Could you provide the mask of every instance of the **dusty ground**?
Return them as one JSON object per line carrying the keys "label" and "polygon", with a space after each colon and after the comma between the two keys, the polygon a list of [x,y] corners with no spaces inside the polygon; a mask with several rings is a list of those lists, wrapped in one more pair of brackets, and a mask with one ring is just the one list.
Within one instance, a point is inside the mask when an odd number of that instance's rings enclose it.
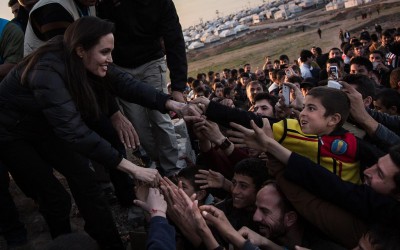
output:
{"label": "dusty ground", "polygon": [[[337,11],[328,13],[320,9],[311,11],[295,20],[269,23],[261,25],[242,38],[235,39],[226,44],[203,49],[199,51],[189,53],[189,75],[195,76],[196,72],[206,72],[210,70],[219,71],[226,67],[231,68],[240,67],[246,62],[251,63],[254,68],[263,66],[263,56],[268,55],[275,59],[282,53],[288,54],[291,59],[297,58],[299,51],[303,48],[310,48],[313,44],[321,47],[325,52],[330,48],[339,46],[338,32],[340,28],[349,30],[353,34],[358,35],[363,27],[367,27],[369,31],[373,32],[374,23],[378,23],[384,28],[400,27],[400,2],[394,1],[380,1],[370,5],[343,11]],[[36,250],[40,250],[50,239],[47,227],[42,217],[38,212],[37,207],[32,200],[24,197],[12,181],[10,189],[15,198],[16,204],[20,212],[21,219],[26,225],[29,235],[29,239]],[[132,225],[128,222],[128,211],[116,205],[112,207],[121,236],[126,239],[128,232],[132,230]],[[374,10],[377,3],[381,4],[381,14],[378,16],[375,10],[371,19],[363,20],[359,17],[355,20],[354,16],[360,16],[362,9],[369,8]],[[77,213],[75,208],[71,213],[71,221],[74,230],[79,231],[83,230],[83,221]],[[318,38],[316,31],[320,26],[322,31],[322,39]],[[0,236],[0,250],[5,250],[4,242]],[[306,28],[304,33],[301,29],[303,24]]]}
{"label": "dusty ground", "polygon": [[[320,46],[325,54],[331,47],[339,47],[340,43],[338,36],[340,29],[347,30],[353,35],[358,36],[362,28],[366,27],[368,31],[374,32],[374,24],[379,23],[383,29],[396,27],[400,27],[400,15],[398,15],[400,8],[400,2],[394,1],[375,1],[371,4],[355,8],[343,10],[327,12],[322,8],[308,13],[295,19],[282,22],[267,22],[260,27],[252,28],[248,34],[232,40],[222,45],[215,45],[207,46],[199,50],[188,52],[189,70],[189,76],[195,76],[200,72],[207,72],[210,70],[221,72],[223,68],[236,68],[243,67],[244,63],[250,63],[254,71],[257,67],[261,68],[264,63],[263,57],[268,54],[273,59],[277,59],[280,54],[287,54],[291,60],[296,59],[299,55],[301,49],[310,49],[312,45]],[[360,13],[369,9],[370,7],[373,12],[372,18],[361,20]],[[319,26],[322,31],[322,39],[319,39],[317,32]],[[375,10],[378,4],[382,7],[379,16]],[[301,32],[303,24],[305,27],[305,32]]]}

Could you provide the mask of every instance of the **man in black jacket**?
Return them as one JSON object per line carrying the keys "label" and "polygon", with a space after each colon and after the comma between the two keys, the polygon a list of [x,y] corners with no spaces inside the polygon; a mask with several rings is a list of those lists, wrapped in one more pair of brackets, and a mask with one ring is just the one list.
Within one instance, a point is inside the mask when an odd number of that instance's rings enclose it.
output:
{"label": "man in black jacket", "polygon": [[[167,81],[166,77],[167,65],[169,67],[173,99],[184,103],[182,92],[186,88],[187,70],[187,62],[181,25],[172,0],[146,0],[142,1],[132,0],[102,0],[97,7],[99,17],[113,21],[116,25],[115,40],[115,47],[113,53],[114,63],[135,76],[140,80],[160,90],[167,92]],[[168,115],[146,109],[138,105],[125,102],[120,100],[120,103],[124,110],[125,114],[134,125],[138,132],[141,144],[152,160],[156,162],[166,175],[171,175],[177,172],[176,164],[178,160],[178,150],[174,128]]]}

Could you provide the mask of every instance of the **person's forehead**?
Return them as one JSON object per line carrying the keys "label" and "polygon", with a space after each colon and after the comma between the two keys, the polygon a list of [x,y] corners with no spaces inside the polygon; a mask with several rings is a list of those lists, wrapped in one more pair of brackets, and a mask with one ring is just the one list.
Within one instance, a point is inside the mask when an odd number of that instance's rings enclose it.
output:
{"label": "person's forehead", "polygon": [[273,206],[278,204],[281,198],[280,194],[279,193],[276,188],[271,184],[269,184],[264,187],[260,189],[260,190],[257,194],[256,200],[257,204],[257,206]]}
{"label": "person's forehead", "polygon": [[318,106],[322,106],[321,98],[319,97],[315,97],[311,95],[306,95],[305,100],[305,105],[309,105],[312,104]]}
{"label": "person's forehead", "polygon": [[271,105],[267,99],[262,99],[260,100],[259,100],[255,102],[255,106],[259,106],[257,107],[261,106],[268,105],[270,106]]}
{"label": "person's forehead", "polygon": [[235,173],[233,177],[233,180],[237,181],[235,182],[240,182],[249,184],[250,185],[254,185],[253,178],[247,175]]}
{"label": "person's forehead", "polygon": [[397,173],[400,171],[399,167],[396,166],[396,165],[391,158],[389,154],[386,155],[379,159],[379,167],[386,177],[392,177]]}

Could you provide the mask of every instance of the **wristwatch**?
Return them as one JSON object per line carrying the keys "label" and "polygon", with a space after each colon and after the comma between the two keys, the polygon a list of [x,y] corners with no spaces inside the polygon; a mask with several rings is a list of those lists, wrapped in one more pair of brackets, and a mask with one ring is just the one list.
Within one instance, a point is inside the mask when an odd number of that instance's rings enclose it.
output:
{"label": "wristwatch", "polygon": [[225,139],[219,146],[220,149],[224,150],[228,148],[229,148],[229,146],[233,143],[231,142],[230,142],[228,138],[225,138]]}

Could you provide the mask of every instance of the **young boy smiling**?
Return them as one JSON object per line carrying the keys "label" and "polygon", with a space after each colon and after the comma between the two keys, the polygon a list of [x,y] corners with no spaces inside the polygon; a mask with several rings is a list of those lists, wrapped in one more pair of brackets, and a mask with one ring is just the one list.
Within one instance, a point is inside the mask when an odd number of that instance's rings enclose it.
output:
{"label": "young boy smiling", "polygon": [[360,183],[360,175],[358,151],[358,142],[355,136],[341,127],[349,116],[350,102],[346,94],[339,90],[326,87],[317,87],[310,90],[305,98],[305,106],[299,116],[299,120],[291,119],[286,119],[272,125],[273,131],[274,139],[290,150],[300,154],[323,166],[343,179],[355,183]]}

